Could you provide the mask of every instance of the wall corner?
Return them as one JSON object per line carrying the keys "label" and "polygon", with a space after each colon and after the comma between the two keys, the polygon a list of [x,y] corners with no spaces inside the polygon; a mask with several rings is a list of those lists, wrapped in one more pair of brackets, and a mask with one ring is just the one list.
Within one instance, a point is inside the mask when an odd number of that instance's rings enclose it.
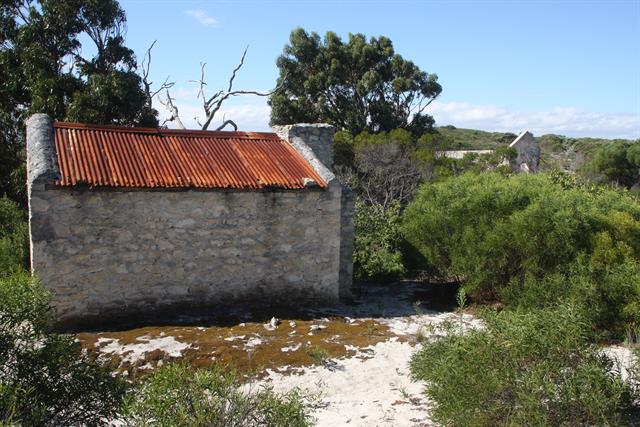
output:
{"label": "wall corner", "polygon": [[44,236],[48,235],[51,228],[47,216],[47,202],[43,194],[46,190],[46,185],[60,177],[57,163],[54,139],[53,121],[47,114],[33,114],[26,121],[27,186],[29,227],[29,243],[31,272],[35,273],[43,263],[46,256],[42,252],[43,248],[40,242]]}
{"label": "wall corner", "polygon": [[339,275],[339,296],[341,300],[348,301],[354,298],[356,290],[353,279],[353,259],[355,231],[354,217],[355,215],[355,194],[351,189],[346,186],[342,185],[341,190],[340,230],[340,252]]}

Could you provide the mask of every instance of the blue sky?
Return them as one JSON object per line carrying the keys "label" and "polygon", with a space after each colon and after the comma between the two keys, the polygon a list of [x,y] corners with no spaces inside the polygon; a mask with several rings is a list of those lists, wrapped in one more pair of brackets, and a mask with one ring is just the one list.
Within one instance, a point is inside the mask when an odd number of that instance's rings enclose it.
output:
{"label": "blue sky", "polygon": [[[150,43],[158,40],[153,52],[152,77],[159,84],[167,75],[177,83],[172,91],[185,122],[195,125],[192,117],[200,113],[200,103],[195,99],[197,85],[189,81],[200,77],[200,61],[207,62],[206,77],[212,91],[225,85],[245,46],[249,45],[247,60],[236,82],[236,88],[267,90],[274,86],[277,75],[275,61],[287,42],[291,30],[297,27],[322,34],[332,30],[345,38],[350,32],[374,36],[385,35],[393,41],[396,51],[428,72],[437,74],[444,92],[429,109],[438,124],[518,133],[526,128],[537,134],[552,133],[579,136],[640,138],[640,0],[610,1],[334,1],[259,1],[255,0],[213,1],[120,0],[128,18],[127,44],[141,57]],[[269,109],[264,98],[244,97],[235,99],[226,106],[225,113],[246,130],[267,130]]]}

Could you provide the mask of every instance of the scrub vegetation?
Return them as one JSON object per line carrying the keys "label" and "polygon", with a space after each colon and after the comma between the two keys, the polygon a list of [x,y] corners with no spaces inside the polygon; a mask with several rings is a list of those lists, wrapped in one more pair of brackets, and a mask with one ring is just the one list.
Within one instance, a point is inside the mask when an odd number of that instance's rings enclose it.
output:
{"label": "scrub vegetation", "polygon": [[626,425],[638,390],[635,381],[624,381],[619,374],[618,368],[591,343],[592,333],[588,320],[584,319],[581,311],[570,306],[562,305],[552,309],[505,311],[501,313],[487,312],[484,317],[486,329],[473,330],[464,335],[450,333],[443,339],[427,345],[413,356],[411,367],[414,378],[427,381],[426,395],[436,403],[432,413],[433,420],[443,425],[466,426],[530,425],[541,426]]}
{"label": "scrub vegetation", "polygon": [[293,390],[285,394],[277,394],[267,387],[253,390],[238,381],[236,373],[231,369],[216,366],[211,368],[194,370],[189,365],[173,364],[161,368],[143,381],[139,388],[129,395],[125,402],[123,411],[127,424],[133,426],[221,426],[255,427],[262,426],[285,427],[305,427],[311,425],[307,407],[303,403],[304,395],[297,390]]}
{"label": "scrub vegetation", "polygon": [[584,308],[592,326],[606,338],[622,338],[627,328],[640,327],[640,204],[634,196],[622,191],[581,183],[563,175],[516,175],[508,178],[495,173],[478,174],[468,174],[423,187],[414,201],[407,209],[404,220],[404,234],[409,243],[423,256],[425,269],[440,277],[459,277],[472,297],[481,302],[499,301],[505,305],[533,308],[553,306],[561,301],[570,301]]}

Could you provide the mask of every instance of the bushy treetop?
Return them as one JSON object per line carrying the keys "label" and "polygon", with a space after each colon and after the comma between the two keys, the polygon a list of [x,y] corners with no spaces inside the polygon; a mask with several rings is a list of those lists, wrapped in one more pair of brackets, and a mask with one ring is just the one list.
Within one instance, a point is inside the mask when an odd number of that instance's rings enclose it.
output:
{"label": "bushy treetop", "polygon": [[317,33],[307,33],[302,27],[291,32],[290,41],[277,61],[280,72],[278,83],[283,85],[283,89],[275,93],[268,101],[272,108],[271,124],[289,124],[299,122],[328,122],[340,129],[356,134],[364,131],[377,132],[403,128],[419,135],[431,129],[435,121],[423,111],[442,91],[436,75],[423,71],[416,65],[395,52],[391,40],[384,36],[368,39],[362,34],[350,34],[346,42],[333,32],[327,32],[323,41]]}

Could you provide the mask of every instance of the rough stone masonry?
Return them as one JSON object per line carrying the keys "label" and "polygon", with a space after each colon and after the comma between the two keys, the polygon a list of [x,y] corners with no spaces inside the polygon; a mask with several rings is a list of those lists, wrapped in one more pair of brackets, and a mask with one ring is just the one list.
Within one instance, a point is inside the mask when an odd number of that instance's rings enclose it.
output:
{"label": "rough stone masonry", "polygon": [[291,125],[275,129],[280,137],[291,144],[328,184],[326,188],[247,190],[212,189],[125,189],[57,186],[58,168],[51,119],[41,114],[31,117],[27,122],[28,187],[32,270],[51,293],[53,307],[61,325],[90,321],[100,321],[176,308],[184,310],[209,306],[223,309],[231,303],[248,301],[279,302],[334,302],[351,294],[354,197],[331,173],[333,128],[326,125]]}

